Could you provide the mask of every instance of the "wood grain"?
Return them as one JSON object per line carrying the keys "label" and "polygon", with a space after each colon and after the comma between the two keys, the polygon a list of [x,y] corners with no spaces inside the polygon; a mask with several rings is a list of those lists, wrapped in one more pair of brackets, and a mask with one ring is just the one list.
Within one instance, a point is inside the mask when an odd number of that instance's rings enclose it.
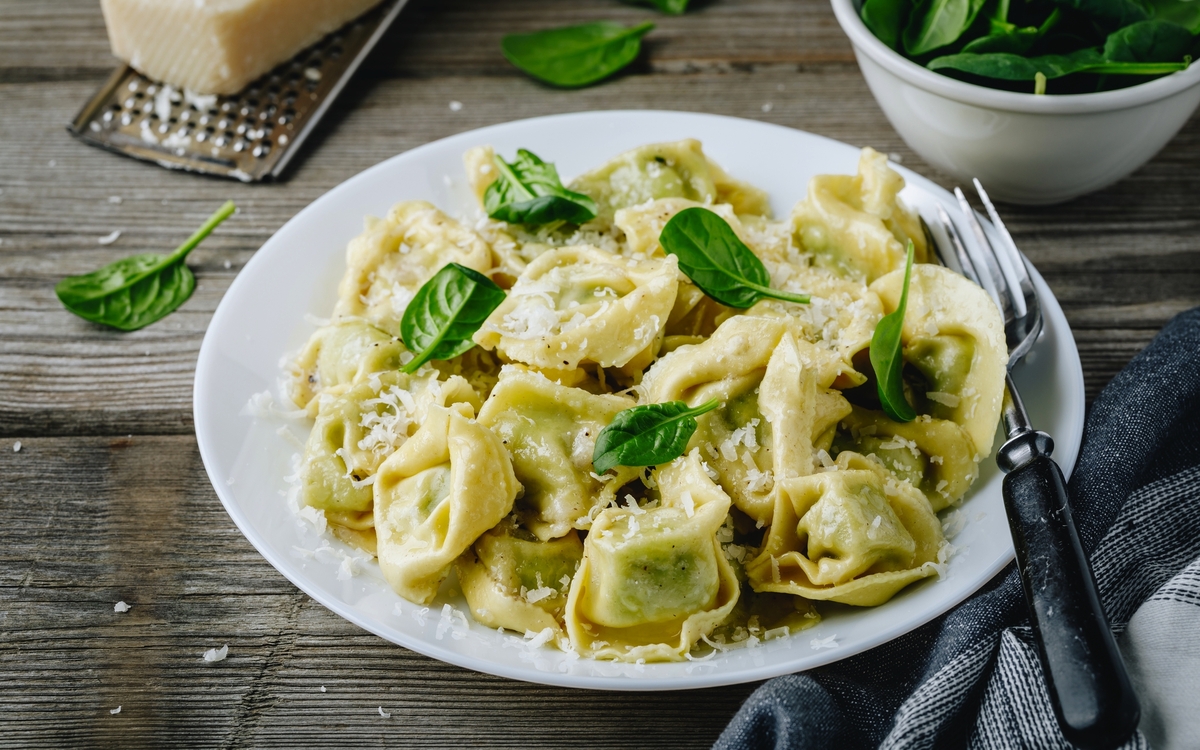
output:
{"label": "wood grain", "polygon": [[[196,354],[210,317],[235,275],[265,240],[301,208],[348,177],[392,155],[441,137],[511,119],[563,112],[623,108],[704,111],[775,122],[898,155],[907,167],[951,187],[903,145],[871,98],[826,0],[702,0],[684,17],[667,17],[613,0],[415,0],[357,78],[285,183],[248,185],[171,172],[82,146],[63,127],[113,67],[99,7],[95,0],[0,0],[0,339],[0,511],[5,519],[0,556],[0,747],[288,747],[317,745],[465,747],[700,747],[710,744],[753,685],[693,692],[628,695],[551,689],[475,674],[413,654],[357,629],[308,599],[271,568],[233,526],[208,485],[192,436],[191,391]],[[1075,331],[1090,399],[1174,314],[1200,304],[1200,119],[1194,118],[1160,155],[1124,182],[1092,196],[1049,208],[1001,207],[1013,234],[1053,289]],[[55,281],[126,255],[172,248],[227,197],[242,209],[190,257],[199,288],[179,312],[140,332],[118,335],[65,313],[52,293]],[[637,63],[605,85],[573,92],[552,90],[528,79],[503,61],[498,43],[504,33],[598,19],[657,22]],[[207,665],[199,654],[227,642],[228,660]],[[111,247],[95,241],[115,229],[123,234]],[[125,615],[111,609],[118,599],[134,605]]]}

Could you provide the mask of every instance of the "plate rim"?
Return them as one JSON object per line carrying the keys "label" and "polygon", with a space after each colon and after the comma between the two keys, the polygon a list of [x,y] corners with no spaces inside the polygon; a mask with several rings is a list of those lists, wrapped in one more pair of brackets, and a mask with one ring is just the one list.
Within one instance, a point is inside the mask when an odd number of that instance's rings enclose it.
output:
{"label": "plate rim", "polygon": [[[490,133],[515,126],[580,119],[667,116],[721,121],[736,127],[762,127],[815,138],[841,148],[856,146],[819,134],[762,121],[716,114],[667,110],[599,110],[549,115],[503,122],[450,135],[393,155],[363,170],[321,194],[284,223],[258,249],[228,287],[209,322],[197,357],[193,388],[193,418],[198,447],[209,482],[225,510],[245,538],[272,567],[305,594],[349,622],[389,642],[458,667],[530,683],[562,687],[633,692],[706,688],[751,682],[790,673],[806,671],[860,654],[922,627],[970,598],[1014,559],[1013,547],[984,568],[977,583],[964,590],[963,597],[948,599],[912,618],[897,632],[886,629],[849,647],[838,647],[826,657],[799,669],[775,664],[740,669],[733,676],[717,671],[690,675],[685,685],[676,677],[641,677],[634,679],[540,671],[524,666],[518,669],[499,662],[483,661],[397,631],[386,633],[374,621],[351,610],[349,605],[332,597],[316,586],[309,586],[276,558],[275,547],[261,536],[215,476],[208,415],[201,408],[206,402],[202,395],[212,368],[204,366],[213,358],[216,345],[211,334],[231,311],[227,300],[235,298],[250,276],[246,271],[268,261],[264,252],[283,232],[336,193],[348,190],[399,159],[418,159],[423,153],[461,141],[486,139]],[[1081,446],[1085,416],[1085,395],[1082,367],[1074,337],[1059,303],[1036,268],[1029,264],[1047,316],[1055,321],[1055,333],[1065,338],[1060,348],[1069,354],[1072,398],[1062,409],[1077,416],[1074,427],[1080,438],[1060,447],[1069,451],[1055,456],[1066,477],[1070,478]],[[918,184],[921,189],[934,188],[932,196],[955,211],[955,219],[961,213],[951,194],[932,180],[897,164],[890,164],[906,179],[906,185]]]}

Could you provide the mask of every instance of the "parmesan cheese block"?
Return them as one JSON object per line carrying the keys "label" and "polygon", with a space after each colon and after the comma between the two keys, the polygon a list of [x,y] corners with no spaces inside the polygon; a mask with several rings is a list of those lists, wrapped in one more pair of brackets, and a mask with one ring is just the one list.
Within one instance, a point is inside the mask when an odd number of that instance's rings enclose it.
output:
{"label": "parmesan cheese block", "polygon": [[281,62],[377,5],[381,0],[100,0],[114,54],[146,76],[200,94],[234,94]]}

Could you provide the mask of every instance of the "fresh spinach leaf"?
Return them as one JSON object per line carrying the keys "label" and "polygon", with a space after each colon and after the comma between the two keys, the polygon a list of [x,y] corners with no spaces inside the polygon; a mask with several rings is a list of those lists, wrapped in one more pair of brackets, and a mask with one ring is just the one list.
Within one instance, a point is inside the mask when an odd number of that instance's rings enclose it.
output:
{"label": "fresh spinach leaf", "polygon": [[717,408],[720,400],[714,399],[692,409],[685,402],[677,401],[640,405],[617,413],[611,422],[598,435],[593,454],[593,465],[596,472],[602,474],[618,465],[633,466],[650,466],[666,463],[682,455],[697,426],[696,417]]}
{"label": "fresh spinach leaf", "polygon": [[665,14],[674,15],[680,15],[684,14],[688,6],[689,0],[624,0],[628,3],[638,5],[649,5],[654,7]]}
{"label": "fresh spinach leaf", "polygon": [[799,303],[809,303],[809,296],[772,289],[768,272],[759,259],[740,239],[725,220],[710,210],[700,207],[690,207],[676,214],[664,227],[660,235],[660,242],[665,252],[676,256],[681,270],[707,295],[721,304],[740,309],[747,309],[765,297]]}
{"label": "fresh spinach leaf", "polygon": [[88,274],[63,278],[55,287],[56,294],[66,309],[84,319],[125,331],[137,330],[166,316],[189,298],[195,288],[195,277],[184,261],[188,253],[237,209],[229,200],[171,255],[142,254],[120,260]]}
{"label": "fresh spinach leaf", "polygon": [[1148,4],[1154,19],[1172,22],[1183,27],[1194,35],[1200,34],[1200,3],[1196,0],[1149,0]]}
{"label": "fresh spinach leaf", "polygon": [[880,40],[893,49],[899,50],[904,28],[912,9],[912,0],[866,0],[862,6],[861,17],[865,24]]}
{"label": "fresh spinach leaf", "polygon": [[1013,27],[1012,29],[978,38],[966,44],[961,51],[962,54],[978,54],[1001,53],[1020,55],[1026,54],[1039,39],[1038,29],[1034,27]]}
{"label": "fresh spinach leaf", "polygon": [[925,0],[917,5],[909,21],[903,37],[904,48],[908,55],[915,57],[923,55],[956,42],[972,24],[984,4],[984,0]]}
{"label": "fresh spinach leaf", "polygon": [[1149,19],[1149,13],[1139,0],[1052,0],[1060,7],[1077,11],[1097,22],[1106,31],[1112,31],[1131,24]]}
{"label": "fresh spinach leaf", "polygon": [[1149,63],[1179,62],[1188,52],[1194,40],[1193,35],[1186,29],[1176,24],[1160,20],[1148,20],[1129,25],[1109,35],[1105,43],[1103,55],[1106,60],[1113,62]]}
{"label": "fresh spinach leaf", "polygon": [[494,166],[498,171],[498,178],[489,185],[484,196],[484,208],[490,217],[511,223],[538,225],[564,221],[581,224],[595,217],[598,209],[593,199],[586,195],[568,190],[563,185],[553,164],[545,162],[528,150],[518,149],[516,158],[510,165],[498,156],[494,157]]}
{"label": "fresh spinach leaf", "polygon": [[932,70],[951,69],[986,77],[1016,81],[1033,81],[1039,72],[1049,80],[1080,72],[1128,75],[1162,75],[1185,69],[1189,62],[1130,62],[1106,60],[1098,50],[1090,48],[1066,55],[1046,55],[1029,58],[1004,53],[951,55],[937,58],[927,64]]}
{"label": "fresh spinach leaf", "polygon": [[501,43],[503,54],[512,64],[534,77],[552,85],[569,88],[582,87],[598,81],[622,69],[636,58],[640,50],[641,38],[653,28],[655,24],[647,22],[630,28],[606,20],[579,25],[505,36]]}
{"label": "fresh spinach leaf", "polygon": [[467,351],[475,345],[471,337],[505,298],[505,292],[488,278],[473,269],[454,263],[448,263],[420,288],[405,310],[401,322],[400,333],[405,346],[416,356],[401,368],[401,372],[411,373],[430,360],[447,360]]}
{"label": "fresh spinach leaf", "polygon": [[880,320],[872,336],[869,347],[869,357],[876,376],[878,395],[882,409],[892,419],[901,422],[911,422],[917,414],[905,397],[903,386],[903,365],[901,336],[906,308],[914,254],[914,248],[910,239],[907,248],[907,256],[902,291],[897,309]]}

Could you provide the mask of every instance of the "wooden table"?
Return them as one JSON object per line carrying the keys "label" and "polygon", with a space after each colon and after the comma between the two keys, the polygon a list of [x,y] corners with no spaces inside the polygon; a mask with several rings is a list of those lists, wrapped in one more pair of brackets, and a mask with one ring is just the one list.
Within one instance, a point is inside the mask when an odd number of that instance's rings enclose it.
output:
{"label": "wooden table", "polygon": [[[0,438],[0,747],[291,747],[303,745],[463,747],[703,747],[711,743],[754,685],[678,693],[620,694],[548,688],[482,675],[427,659],[361,631],[315,603],[271,568],[239,533],[216,498],[199,459],[192,423],[191,390],[196,354],[210,316],[233,278],[258,247],[299,209],[343,180],[391,155],[457,132],[508,120],[569,111],[623,108],[698,110],[773,122],[902,155],[904,164],[950,186],[903,145],[873,101],[826,0],[697,0],[694,12],[676,19],[610,0],[435,0],[415,1],[343,98],[286,183],[248,185],[172,172],[83,146],[63,127],[114,67],[97,0],[0,0]],[[1193,119],[1157,158],[1126,181],[1096,195],[1052,208],[1003,207],[1014,236],[1054,289],[1076,334],[1090,398],[1176,313],[1200,303],[1200,119]],[[168,319],[130,335],[103,330],[65,313],[52,292],[57,280],[132,253],[168,250],[229,197],[242,211],[190,256],[199,284],[192,299]],[[634,22],[648,18],[658,23],[642,57],[625,75],[597,87],[569,93],[541,87],[505,63],[498,48],[501,34],[594,19]],[[199,659],[203,650],[229,643],[229,659],[212,665]],[[119,242],[101,247],[96,239],[119,228]],[[133,605],[127,614],[113,612],[118,599]]]}

